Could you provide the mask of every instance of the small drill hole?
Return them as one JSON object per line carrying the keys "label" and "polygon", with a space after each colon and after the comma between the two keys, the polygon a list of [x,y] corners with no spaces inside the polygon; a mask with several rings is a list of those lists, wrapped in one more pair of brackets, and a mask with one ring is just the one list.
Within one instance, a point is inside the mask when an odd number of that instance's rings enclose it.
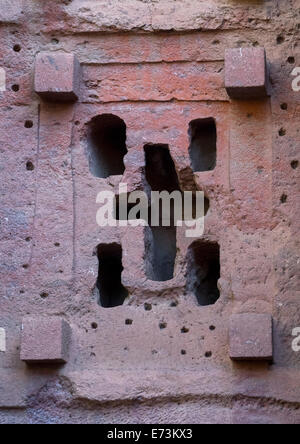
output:
{"label": "small drill hole", "polygon": [[205,353],[205,357],[208,358],[212,357],[212,352],[210,351]]}
{"label": "small drill hole", "polygon": [[91,324],[92,329],[96,330],[98,328],[98,324],[94,322]]}
{"label": "small drill hole", "polygon": [[21,46],[19,44],[15,44],[17,45],[14,45],[13,50],[16,52],[20,52],[21,50]]}
{"label": "small drill hole", "polygon": [[40,295],[40,296],[42,299],[46,299],[49,295],[48,293],[44,292],[43,291]]}
{"label": "small drill hole", "polygon": [[212,331],[213,331],[217,328],[216,327],[212,325],[208,328]]}
{"label": "small drill hole", "polygon": [[22,269],[28,269],[29,267],[29,265],[28,264],[24,264],[22,267],[24,268]]}
{"label": "small drill hole", "polygon": [[293,64],[295,64],[295,59],[292,55],[291,57],[288,57],[288,63]]}
{"label": "small drill hole", "polygon": [[147,311],[151,311],[152,309],[152,305],[149,303],[145,303],[144,305],[144,309]]}
{"label": "small drill hole", "polygon": [[298,168],[299,163],[298,160],[295,160],[291,162],[291,166],[293,170],[294,168],[294,170]]}
{"label": "small drill hole", "polygon": [[126,325],[132,325],[133,323],[134,322],[130,319],[126,319],[125,322]]}
{"label": "small drill hole", "polygon": [[30,237],[28,237],[25,239],[27,243],[28,242],[29,242],[33,239]]}
{"label": "small drill hole", "polygon": [[26,169],[29,171],[33,171],[34,169],[34,164],[30,161],[29,160],[26,164]]}
{"label": "small drill hole", "polygon": [[282,127],[279,131],[279,136],[282,137],[286,135],[286,130],[283,128]]}
{"label": "small drill hole", "polygon": [[284,43],[285,39],[284,36],[280,35],[277,37],[277,44],[281,44]]}
{"label": "small drill hole", "polygon": [[53,245],[56,247],[60,247],[60,243],[57,242]]}
{"label": "small drill hole", "polygon": [[163,322],[162,321],[159,325],[159,327],[161,330],[167,328],[167,323]]}
{"label": "small drill hole", "polygon": [[184,326],[181,330],[181,333],[188,333],[189,331],[189,329]]}
{"label": "small drill hole", "polygon": [[177,307],[178,306],[178,302],[176,301],[172,301],[170,305],[170,307]]}
{"label": "small drill hole", "polygon": [[286,103],[282,103],[281,106],[282,111],[283,110],[287,110],[288,108],[288,104]]}
{"label": "small drill hole", "polygon": [[280,199],[282,204],[286,203],[288,198],[289,197],[285,194],[284,193],[281,197],[281,199]]}
{"label": "small drill hole", "polygon": [[17,92],[21,89],[20,88],[18,84],[14,84],[13,86],[12,84],[12,91]]}
{"label": "small drill hole", "polygon": [[181,354],[184,355],[186,355],[186,350],[181,350]]}
{"label": "small drill hole", "polygon": [[30,120],[26,120],[24,125],[26,129],[27,127],[28,129],[33,127],[33,122]]}

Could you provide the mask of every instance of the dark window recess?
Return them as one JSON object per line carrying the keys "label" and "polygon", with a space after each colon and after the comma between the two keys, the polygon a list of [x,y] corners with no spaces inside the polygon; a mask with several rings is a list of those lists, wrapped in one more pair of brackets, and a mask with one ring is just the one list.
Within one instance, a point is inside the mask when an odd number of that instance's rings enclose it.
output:
{"label": "dark window recess", "polygon": [[[178,192],[182,193],[175,165],[170,153],[169,146],[165,144],[148,144],[144,146],[145,156],[145,178],[152,192],[161,192],[165,191],[169,193]],[[175,219],[174,215],[175,211],[174,204],[174,199],[171,199],[170,215],[171,217],[171,224],[175,225]],[[162,220],[162,204],[160,200],[159,216],[160,224]],[[149,208],[149,221],[151,221],[151,208]]]}
{"label": "dark window recess", "polygon": [[189,150],[192,168],[194,172],[212,171],[216,166],[217,150],[217,136],[216,123],[213,118],[207,118],[205,119],[198,119],[191,122],[189,128],[190,143]]}
{"label": "dark window recess", "polygon": [[189,247],[187,259],[188,260],[187,271],[187,290],[194,293],[200,306],[212,305],[216,303],[220,296],[219,290],[217,284],[220,277],[220,249],[218,244],[201,241],[196,241]]}
{"label": "dark window recess", "polygon": [[177,248],[176,247],[176,227],[146,227],[145,232],[145,262],[147,279],[164,282],[173,279]]}
{"label": "dark window recess", "polygon": [[[173,279],[177,249],[176,238],[177,231],[175,226],[173,201],[171,201],[171,227],[166,227],[162,226],[161,215],[162,208],[160,208],[160,226],[150,226],[145,229],[145,260],[146,274],[149,280],[164,282]],[[145,171],[146,179],[152,191],[156,191],[160,192],[165,191],[171,193],[174,191],[181,191],[175,165],[170,153],[169,146],[165,144],[148,144],[144,146],[146,167]],[[151,221],[151,210],[149,210],[149,221]]]}
{"label": "dark window recess", "polygon": [[99,305],[106,308],[116,307],[122,305],[128,295],[128,292],[121,282],[121,275],[123,270],[122,261],[122,249],[120,245],[116,244],[103,244],[98,246],[97,251],[99,263],[99,270],[97,284],[99,292]]}
{"label": "dark window recess", "polygon": [[165,191],[172,192],[178,190],[180,191],[180,187],[176,170],[174,162],[172,158],[169,150],[169,146],[164,144],[147,144],[144,148],[145,152],[146,170],[146,179],[152,190],[153,191]]}
{"label": "dark window recess", "polygon": [[116,175],[121,175],[125,172],[124,157],[127,153],[126,142],[126,124],[122,119],[114,115],[108,114],[104,114],[99,116],[94,117],[89,124],[88,143],[88,150],[90,170],[93,175],[100,178],[105,178]]}

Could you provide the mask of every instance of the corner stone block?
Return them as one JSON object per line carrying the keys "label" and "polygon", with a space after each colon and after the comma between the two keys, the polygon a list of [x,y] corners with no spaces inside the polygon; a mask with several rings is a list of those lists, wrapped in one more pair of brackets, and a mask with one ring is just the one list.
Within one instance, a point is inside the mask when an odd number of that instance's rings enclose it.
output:
{"label": "corner stone block", "polygon": [[227,49],[225,53],[225,86],[229,96],[234,99],[255,99],[268,96],[268,71],[267,66],[266,53],[264,48],[259,47],[257,48],[247,48]]}
{"label": "corner stone block", "polygon": [[272,361],[273,357],[272,321],[272,316],[267,314],[251,314],[237,314],[232,316],[230,320],[229,334],[230,348],[230,356],[232,360],[239,361],[255,361],[259,360]]}
{"label": "corner stone block", "polygon": [[23,318],[21,345],[21,360],[29,364],[39,363],[58,364],[66,363],[68,359],[68,352],[71,335],[71,330],[69,324],[61,318],[57,317],[27,317]]}
{"label": "corner stone block", "polygon": [[0,23],[18,23],[20,20],[22,16],[23,8],[23,0],[0,0]]}
{"label": "corner stone block", "polygon": [[77,101],[79,97],[81,74],[81,67],[79,62],[74,54],[59,52],[42,52],[37,55],[35,63],[35,70],[34,87],[35,91],[43,100],[55,102],[73,102]]}

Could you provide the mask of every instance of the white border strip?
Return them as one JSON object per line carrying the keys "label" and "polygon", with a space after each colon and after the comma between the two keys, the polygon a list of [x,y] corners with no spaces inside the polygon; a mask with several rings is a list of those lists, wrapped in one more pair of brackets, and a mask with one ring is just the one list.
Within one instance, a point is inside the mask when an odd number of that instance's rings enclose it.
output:
{"label": "white border strip", "polygon": [[4,68],[0,68],[0,92],[5,92],[6,90],[6,73]]}
{"label": "white border strip", "polygon": [[0,328],[0,352],[6,352],[6,332],[4,328]]}

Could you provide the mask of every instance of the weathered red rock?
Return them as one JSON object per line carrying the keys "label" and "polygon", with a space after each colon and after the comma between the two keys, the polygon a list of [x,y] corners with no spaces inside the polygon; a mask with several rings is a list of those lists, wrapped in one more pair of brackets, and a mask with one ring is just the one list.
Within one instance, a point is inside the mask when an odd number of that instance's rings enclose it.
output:
{"label": "weathered red rock", "polygon": [[35,92],[44,100],[56,102],[72,102],[77,100],[79,96],[81,79],[80,64],[75,55],[61,52],[41,52],[36,56],[35,65],[35,71],[34,84]]}
{"label": "weathered red rock", "polygon": [[[0,352],[0,423],[152,423],[300,424],[300,377],[299,354],[292,347],[294,329],[300,326],[299,276],[299,124],[300,114],[299,93],[292,90],[293,71],[297,66],[299,0],[257,1],[201,0],[58,0],[44,1],[0,0],[0,68],[5,69],[6,91],[0,91],[0,328],[6,332]],[[129,191],[145,190],[146,144],[167,144],[182,190],[203,190],[209,202],[204,235],[196,239],[187,239],[184,227],[177,227],[176,242],[170,237],[176,255],[172,280],[153,281],[147,267],[151,261],[150,234],[144,227],[99,227],[96,222],[97,195],[101,190],[118,194],[119,182],[127,182]],[[28,365],[20,359],[23,317],[50,319],[60,317],[73,327],[67,364]],[[249,100],[230,100],[225,85],[225,51],[231,48],[266,48],[272,94]],[[273,317],[273,361],[231,361],[228,334],[231,315],[266,314]],[[109,115],[106,121],[122,119],[126,126],[126,140],[112,131],[99,134],[99,152],[105,146],[108,160],[111,146],[122,140],[123,147],[117,175],[102,178],[90,134],[90,121],[104,114]],[[99,282],[107,276],[99,271],[98,246],[103,244],[122,253],[117,258],[118,277],[112,282],[128,292],[123,305],[107,308],[100,304]],[[40,78],[44,91],[53,97],[53,87],[77,102],[42,101],[34,90],[35,59],[42,53],[62,54],[59,75],[48,66]],[[204,151],[216,137],[216,157],[206,171],[200,161],[192,165],[190,151]],[[33,340],[31,357],[46,359],[53,343],[61,350],[60,329],[41,351],[40,344]],[[72,61],[64,62],[70,53],[80,62],[82,73],[80,91],[74,87]],[[216,133],[192,130],[208,119],[216,121]],[[238,77],[236,85],[248,88],[247,77],[253,67],[252,54],[246,74]],[[205,278],[209,290],[213,280],[213,295],[198,286]],[[201,254],[192,256],[191,243],[196,242]],[[259,56],[258,73],[264,73],[264,59]],[[163,251],[164,242],[157,242],[156,252]],[[51,360],[61,359],[61,352],[52,354]],[[201,291],[208,294],[207,301],[201,301]],[[262,348],[254,353],[268,355]],[[212,303],[218,291],[220,298]]]}
{"label": "weathered red rock", "polygon": [[268,95],[268,70],[265,49],[256,47],[257,48],[243,48],[227,49],[225,53],[225,85],[228,95],[235,99],[255,99],[265,97]]}

